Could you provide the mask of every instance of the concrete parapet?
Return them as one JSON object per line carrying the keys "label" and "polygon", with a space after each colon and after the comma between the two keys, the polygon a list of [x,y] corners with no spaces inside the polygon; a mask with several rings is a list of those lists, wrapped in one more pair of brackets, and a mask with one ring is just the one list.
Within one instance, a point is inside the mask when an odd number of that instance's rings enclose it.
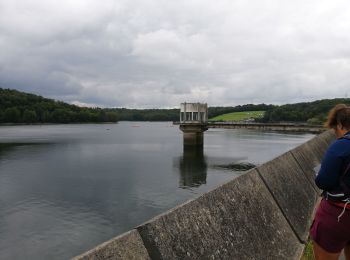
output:
{"label": "concrete parapet", "polygon": [[257,168],[266,185],[271,192],[278,205],[279,205],[283,213],[293,229],[296,233],[301,241],[306,242],[308,235],[308,229],[311,223],[311,219],[318,195],[293,156],[290,151],[266,163]]}
{"label": "concrete parapet", "polygon": [[325,141],[328,145],[332,143],[336,139],[335,132],[333,130],[330,130],[326,131],[319,135],[319,137]]}
{"label": "concrete parapet", "polygon": [[303,246],[298,240],[279,209],[273,198],[256,171],[253,170],[209,192],[194,200],[180,206],[164,214],[153,219],[137,228],[140,233],[152,259],[296,259],[300,256]]}
{"label": "concrete parapet", "polygon": [[314,180],[316,175],[315,168],[321,164],[323,156],[328,146],[331,142],[335,140],[335,136],[333,131],[326,131],[320,135],[301,145],[291,151],[291,152],[300,166],[303,170],[306,176],[317,192],[320,193],[320,191],[315,184]]}
{"label": "concrete parapet", "polygon": [[71,260],[93,260],[112,259],[119,260],[123,259],[134,260],[151,260],[146,249],[143,244],[143,243],[139,234],[136,230],[132,230],[108,241],[83,254],[76,257]]}
{"label": "concrete parapet", "polygon": [[318,194],[320,194],[320,190],[319,189],[316,185],[314,181],[316,175],[315,168],[319,166],[321,162],[321,161],[317,153],[315,153],[314,149],[307,143],[304,144],[292,150],[291,152],[294,157],[310,183]]}
{"label": "concrete parapet", "polygon": [[335,133],[334,135],[333,131],[330,130],[325,132],[324,132],[321,134],[316,136],[312,139],[307,142],[307,143],[318,157],[320,161],[321,162],[326,151],[328,147],[333,140],[335,140]]}

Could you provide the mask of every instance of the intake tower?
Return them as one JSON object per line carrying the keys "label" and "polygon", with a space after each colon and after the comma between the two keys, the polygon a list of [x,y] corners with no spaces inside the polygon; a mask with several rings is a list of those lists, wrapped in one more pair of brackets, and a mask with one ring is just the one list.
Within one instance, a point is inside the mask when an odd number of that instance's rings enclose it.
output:
{"label": "intake tower", "polygon": [[203,134],[208,128],[208,108],[206,103],[181,103],[180,108],[180,129],[183,133],[184,146],[203,146]]}

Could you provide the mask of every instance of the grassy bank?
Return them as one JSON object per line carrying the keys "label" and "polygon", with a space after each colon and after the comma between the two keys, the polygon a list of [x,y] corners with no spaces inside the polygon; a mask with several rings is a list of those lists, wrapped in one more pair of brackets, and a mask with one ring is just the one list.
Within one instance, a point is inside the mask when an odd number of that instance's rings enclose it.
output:
{"label": "grassy bank", "polygon": [[300,260],[314,260],[314,256],[313,252],[312,243],[311,239],[309,239],[307,244],[306,245],[304,249],[304,251],[303,255]]}
{"label": "grassy bank", "polygon": [[262,118],[264,115],[265,111],[246,111],[242,112],[234,112],[221,115],[211,118],[210,121],[243,121],[251,119]]}

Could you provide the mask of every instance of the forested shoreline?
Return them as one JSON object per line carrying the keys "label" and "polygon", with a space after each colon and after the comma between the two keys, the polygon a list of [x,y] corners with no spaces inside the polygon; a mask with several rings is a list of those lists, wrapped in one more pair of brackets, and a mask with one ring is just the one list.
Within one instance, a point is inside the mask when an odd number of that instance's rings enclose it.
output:
{"label": "forested shoreline", "polygon": [[[0,123],[30,124],[39,123],[95,123],[125,121],[179,121],[179,109],[139,109],[117,108],[97,108],[80,107],[40,96],[11,89],[0,88]],[[300,122],[314,124],[322,124],[326,119],[329,110],[337,104],[342,103],[350,105],[350,98],[337,98],[335,99],[326,99],[309,102],[282,105],[250,104],[227,107],[209,107],[208,112],[209,118],[228,113],[250,111],[265,111],[264,117],[257,120],[261,122]]]}
{"label": "forested shoreline", "polygon": [[287,104],[279,106],[275,106],[265,111],[264,117],[261,120],[261,122],[305,122],[311,124],[323,124],[326,120],[329,112],[335,105],[340,104],[345,104],[350,105],[350,98],[336,98],[334,99],[327,99],[319,100],[311,102],[306,102],[291,104]]}
{"label": "forested shoreline", "polygon": [[20,92],[16,90],[0,88],[0,123],[24,123],[28,124],[33,123],[76,123],[99,122],[118,122],[118,116],[116,112],[109,109],[93,108],[80,107],[62,102],[27,93]]}

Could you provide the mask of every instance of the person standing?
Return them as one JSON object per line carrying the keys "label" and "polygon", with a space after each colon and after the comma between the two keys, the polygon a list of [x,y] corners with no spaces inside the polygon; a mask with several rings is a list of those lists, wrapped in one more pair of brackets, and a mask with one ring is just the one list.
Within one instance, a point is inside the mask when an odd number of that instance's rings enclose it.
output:
{"label": "person standing", "polygon": [[313,241],[313,249],[316,260],[334,260],[338,259],[343,248],[346,260],[350,260],[350,107],[342,104],[336,106],[329,112],[328,119],[325,125],[327,128],[334,129],[337,139],[328,148],[322,161],[320,169],[315,179],[316,185],[323,190],[322,198],[315,215],[310,231],[310,235]]}

